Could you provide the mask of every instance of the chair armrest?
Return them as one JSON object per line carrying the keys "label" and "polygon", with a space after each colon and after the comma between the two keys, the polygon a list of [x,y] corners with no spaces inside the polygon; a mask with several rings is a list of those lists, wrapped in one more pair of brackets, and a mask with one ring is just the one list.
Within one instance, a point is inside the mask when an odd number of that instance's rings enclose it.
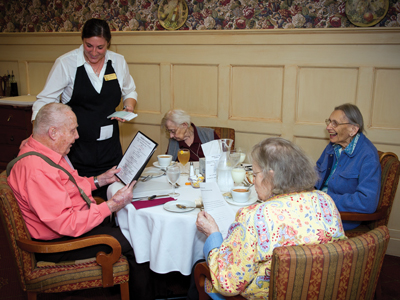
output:
{"label": "chair armrest", "polygon": [[382,207],[382,208],[373,213],[369,214],[364,213],[344,212],[340,212],[341,219],[344,221],[373,221],[378,220],[383,218],[387,215],[388,207]]}
{"label": "chair armrest", "polygon": [[102,203],[102,202],[106,202],[105,201],[103,198],[96,196],[93,197],[97,204],[98,205]]}
{"label": "chair armrest", "polygon": [[102,234],[88,237],[78,238],[73,240],[60,242],[41,242],[28,240],[26,239],[16,240],[17,245],[23,250],[32,253],[52,253],[63,252],[77,249],[81,249],[90,246],[102,244],[110,246],[112,250],[108,255],[102,251],[98,252],[96,256],[96,262],[102,267],[103,281],[103,286],[108,287],[113,286],[113,264],[118,261],[121,255],[121,246],[117,239],[109,235]]}
{"label": "chair armrest", "polygon": [[[199,300],[206,300],[211,299],[205,291],[204,287],[206,277],[211,283],[211,277],[209,268],[206,263],[207,262],[203,262],[196,265],[194,273],[194,277],[197,289],[199,293]],[[236,296],[225,296],[224,295],[225,299],[236,300],[245,300],[244,296],[238,295],[234,295]]]}
{"label": "chair armrest", "polygon": [[194,275],[196,286],[199,293],[199,300],[205,300],[210,299],[210,298],[204,289],[205,279],[211,280],[210,271],[206,263],[202,261],[202,263],[197,264],[195,268]]}

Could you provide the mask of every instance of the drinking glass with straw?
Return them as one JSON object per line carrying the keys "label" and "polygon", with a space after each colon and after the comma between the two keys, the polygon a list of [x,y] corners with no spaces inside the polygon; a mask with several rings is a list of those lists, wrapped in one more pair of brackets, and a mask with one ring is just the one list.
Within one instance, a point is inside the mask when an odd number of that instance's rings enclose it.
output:
{"label": "drinking glass with straw", "polygon": [[182,148],[178,150],[178,159],[180,163],[181,163],[183,167],[182,169],[182,173],[180,174],[188,174],[188,172],[186,170],[185,166],[189,161],[190,157],[190,153],[189,149],[186,149]]}

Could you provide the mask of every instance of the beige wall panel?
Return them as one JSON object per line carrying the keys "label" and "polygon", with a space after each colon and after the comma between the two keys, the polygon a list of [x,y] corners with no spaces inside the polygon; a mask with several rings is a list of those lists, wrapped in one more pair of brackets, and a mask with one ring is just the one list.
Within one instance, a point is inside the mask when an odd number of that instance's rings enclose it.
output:
{"label": "beige wall panel", "polygon": [[236,130],[235,135],[235,148],[241,148],[239,149],[246,153],[246,158],[244,162],[249,163],[248,155],[251,151],[254,145],[267,138],[272,137],[276,137],[279,135],[274,135],[249,132],[251,133],[241,132],[237,132]]}
{"label": "beige wall panel", "polygon": [[160,126],[152,125],[146,125],[134,123],[126,123],[120,125],[120,132],[122,149],[124,153],[132,140],[138,131],[142,132],[159,144],[148,165],[152,165],[153,162],[157,161],[157,155],[165,153],[168,143],[164,133],[160,130]]}
{"label": "beige wall panel", "polygon": [[325,45],[256,45],[200,45],[142,45],[118,46],[118,52],[123,53],[126,59],[130,62],[144,62],[148,63],[169,62],[176,64],[190,64],[194,63],[203,64],[258,65],[284,65],[317,66],[326,67],[337,66],[344,67],[377,66],[391,68],[400,66],[398,59],[398,53],[400,53],[400,45],[389,45],[385,46],[385,55],[381,55],[382,51],[382,47],[377,45],[366,45],[361,48],[356,45],[343,45],[339,44]]}
{"label": "beige wall panel", "polygon": [[313,160],[315,162],[318,160],[329,141],[328,139],[318,138],[311,138],[307,137],[295,136],[293,141],[296,145],[300,146]]}
{"label": "beige wall panel", "polygon": [[335,106],[345,103],[355,103],[357,86],[358,69],[354,68],[312,68],[302,67],[299,69],[298,82],[298,98],[296,122],[319,123],[329,117]]}
{"label": "beige wall panel", "polygon": [[161,101],[160,94],[161,96],[160,75],[160,64],[136,64],[128,63],[130,73],[133,78],[135,82],[136,88],[138,95],[138,102],[135,111],[139,113],[142,112],[161,113]]}
{"label": "beige wall panel", "polygon": [[[270,136],[281,136],[297,143],[316,161],[328,142],[324,121],[330,114],[335,106],[347,102],[358,104],[363,114],[369,139],[381,150],[394,152],[400,156],[400,122],[396,114],[400,109],[398,98],[400,91],[400,28],[334,28],[328,29],[319,29],[215,31],[133,32],[113,32],[113,43],[110,49],[125,56],[138,89],[138,118],[121,125],[121,138],[124,150],[139,129],[160,144],[155,154],[166,152],[168,139],[159,127],[162,116],[170,108],[181,107],[190,113],[195,124],[202,125],[231,127],[236,130],[236,146],[248,151],[259,141]],[[0,33],[0,74],[9,67],[8,62],[17,62],[19,70],[19,90],[23,93],[37,94],[43,87],[54,59],[81,45],[79,33]],[[400,191],[394,205],[389,225],[391,237],[388,253],[400,256]],[[251,96],[254,100],[251,105],[243,105]],[[269,95],[262,99],[261,93]]]}
{"label": "beige wall panel", "polygon": [[79,47],[81,43],[77,44],[73,44],[57,45],[52,44],[52,38],[48,36],[43,37],[38,37],[34,44],[14,45],[2,45],[0,48],[0,58],[8,57],[8,60],[23,61],[21,60],[30,61],[50,61],[54,62],[58,57],[70,51]]}
{"label": "beige wall panel", "polygon": [[28,65],[28,82],[30,89],[30,94],[32,95],[36,95],[40,93],[44,87],[48,76],[51,69],[54,63],[50,62],[46,61],[48,62],[29,62]]}
{"label": "beige wall panel", "polygon": [[230,119],[246,120],[269,121],[267,120],[281,121],[282,117],[282,110],[283,80],[284,70],[282,66],[232,66],[231,94],[230,109]]}
{"label": "beige wall panel", "polygon": [[174,65],[172,68],[172,95],[173,107],[182,109],[191,115],[194,115],[208,117],[217,117],[218,111],[218,66],[198,65]]}
{"label": "beige wall panel", "polygon": [[400,124],[399,111],[400,105],[399,101],[400,89],[400,69],[377,69],[375,75],[372,115],[372,128],[385,128],[400,129]]}

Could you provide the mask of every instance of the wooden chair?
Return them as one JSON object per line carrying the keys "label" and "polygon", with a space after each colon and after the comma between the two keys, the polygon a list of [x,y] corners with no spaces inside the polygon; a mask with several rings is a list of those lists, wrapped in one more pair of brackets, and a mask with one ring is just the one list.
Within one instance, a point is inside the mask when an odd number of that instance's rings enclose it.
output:
{"label": "wooden chair", "polygon": [[[32,241],[13,193],[7,182],[5,170],[0,176],[0,212],[9,244],[15,260],[22,289],[27,292],[28,300],[36,299],[38,293],[54,293],[99,287],[110,287],[120,283],[121,299],[129,300],[129,266],[125,257],[121,255],[121,247],[119,243],[114,237],[107,235],[100,235],[63,242],[42,242]],[[112,253],[99,252],[96,257],[82,261],[53,263],[47,262],[37,262],[34,253],[49,253],[62,252],[86,247],[100,244],[106,244],[112,248]]]}
{"label": "wooden chair", "polygon": [[[373,299],[378,279],[389,240],[389,232],[386,226],[381,226],[360,236],[328,244],[318,244],[303,246],[277,247],[273,250],[269,294],[268,300],[298,299]],[[204,291],[204,282],[206,277],[210,281],[210,274],[206,262],[196,265],[194,277],[200,296],[200,300],[210,299]],[[239,295],[232,297],[224,297],[228,299],[240,300],[245,298]]]}
{"label": "wooden chair", "polygon": [[354,229],[345,232],[348,237],[352,237],[360,235],[382,225],[387,226],[398,185],[400,174],[400,162],[396,154],[389,152],[384,152],[378,151],[382,171],[380,196],[377,209],[375,213],[369,214],[346,212],[340,212],[342,220],[353,221],[362,221],[361,225]]}
{"label": "wooden chair", "polygon": [[216,133],[221,139],[226,138],[232,139],[233,140],[232,147],[230,148],[234,149],[235,139],[235,131],[233,128],[221,127],[202,126],[200,127],[205,127],[213,129]]}

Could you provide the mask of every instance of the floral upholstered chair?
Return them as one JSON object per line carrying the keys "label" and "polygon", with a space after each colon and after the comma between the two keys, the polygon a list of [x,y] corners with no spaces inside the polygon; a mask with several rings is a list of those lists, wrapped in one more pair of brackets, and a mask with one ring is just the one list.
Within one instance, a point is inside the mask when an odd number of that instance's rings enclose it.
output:
{"label": "floral upholstered chair", "polygon": [[[28,300],[36,299],[38,293],[53,293],[100,287],[108,287],[119,284],[120,286],[122,299],[129,300],[129,267],[126,258],[121,255],[121,247],[119,243],[114,237],[107,235],[98,235],[90,237],[77,239],[72,241],[53,243],[44,243],[32,241],[13,193],[7,182],[5,170],[0,176],[0,214],[12,253],[15,260],[22,289],[28,293]],[[114,250],[109,254],[100,251],[95,258],[80,261],[53,263],[36,261],[34,253],[49,253],[60,252],[92,246],[98,244],[107,244]]]}
{"label": "floral upholstered chair", "polygon": [[[367,299],[373,299],[384,257],[389,241],[389,232],[386,226],[382,226],[357,237],[326,244],[318,244],[302,246],[276,247],[273,252],[270,281],[269,300],[275,299],[279,300],[288,299],[294,300],[299,299],[356,299],[360,300]],[[210,299],[204,290],[205,278],[212,280],[206,262],[196,265],[195,272],[195,279],[201,300]],[[240,296],[226,297],[226,299],[246,299]]]}
{"label": "floral upholstered chair", "polygon": [[378,151],[378,153],[380,160],[382,174],[381,181],[381,188],[379,201],[377,209],[375,213],[371,214],[344,212],[340,212],[342,220],[355,221],[362,221],[361,225],[353,229],[346,232],[346,236],[351,237],[357,236],[369,231],[370,230],[382,225],[387,226],[389,221],[390,214],[395,197],[398,185],[400,173],[400,162],[396,154],[389,152],[384,152]]}

